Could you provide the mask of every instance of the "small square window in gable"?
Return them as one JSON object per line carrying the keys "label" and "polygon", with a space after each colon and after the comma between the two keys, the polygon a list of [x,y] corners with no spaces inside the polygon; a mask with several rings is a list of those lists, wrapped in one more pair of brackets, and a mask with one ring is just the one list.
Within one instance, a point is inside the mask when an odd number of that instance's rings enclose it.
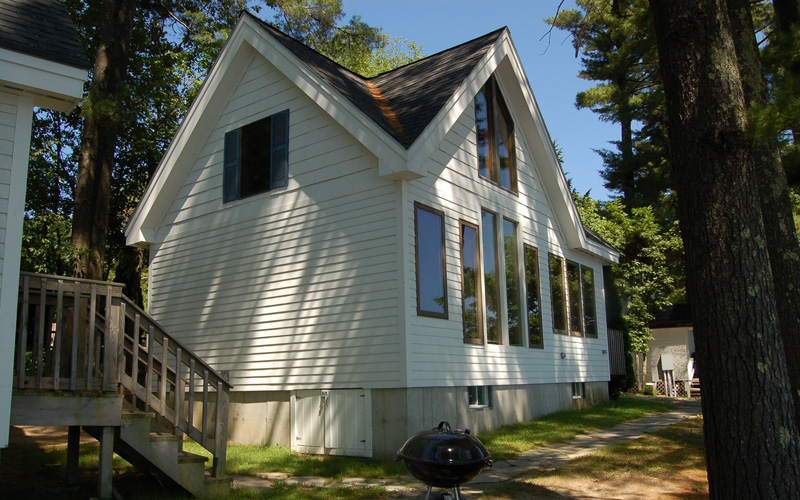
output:
{"label": "small square window in gable", "polygon": [[224,140],[223,202],[228,202],[269,191],[278,187],[286,186],[288,182],[288,157],[289,109],[248,124],[227,133]]}

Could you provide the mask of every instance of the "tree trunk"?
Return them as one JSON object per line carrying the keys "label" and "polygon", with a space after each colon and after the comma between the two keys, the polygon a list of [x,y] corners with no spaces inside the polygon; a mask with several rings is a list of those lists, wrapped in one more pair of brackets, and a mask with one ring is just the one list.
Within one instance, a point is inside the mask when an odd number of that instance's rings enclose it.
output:
{"label": "tree trunk", "polygon": [[101,0],[99,24],[97,28],[98,44],[88,102],[84,107],[85,119],[76,183],[72,241],[75,251],[72,262],[72,276],[93,279],[102,279],[107,235],[111,181],[118,130],[118,124],[124,111],[121,105],[129,57],[128,53],[135,9],[135,0]]}
{"label": "tree trunk", "polygon": [[[800,248],[795,231],[792,207],[786,176],[782,165],[778,141],[761,138],[754,145],[753,157],[758,179],[758,191],[765,231],[768,236],[766,243],[773,274],[773,281],[776,293],[779,325],[784,344],[786,360],[798,422],[800,422],[800,297],[795,289],[796,284],[800,284]],[[768,89],[765,81],[753,24],[749,0],[728,0],[728,13],[742,81],[745,100],[748,106],[752,103],[761,106],[768,105]]]}
{"label": "tree trunk", "polygon": [[775,499],[796,498],[800,489],[800,442],[779,325],[775,293],[758,193],[755,189],[757,173],[752,162],[752,142],[746,135],[745,103],[726,6],[723,0],[651,0],[669,123],[671,164],[677,191],[681,229],[686,252],[687,288],[692,303],[698,362],[703,386],[702,400],[709,486],[712,499]]}
{"label": "tree trunk", "polygon": [[[784,45],[784,50],[789,54],[796,53],[791,48],[791,41],[796,32],[800,27],[800,1],[796,0],[772,0],[775,17],[775,24],[778,37],[772,42]],[[792,72],[796,81],[800,81],[800,58],[796,58],[791,61],[787,61],[788,70]],[[795,145],[800,144],[800,131],[796,127],[792,132],[793,141]]]}

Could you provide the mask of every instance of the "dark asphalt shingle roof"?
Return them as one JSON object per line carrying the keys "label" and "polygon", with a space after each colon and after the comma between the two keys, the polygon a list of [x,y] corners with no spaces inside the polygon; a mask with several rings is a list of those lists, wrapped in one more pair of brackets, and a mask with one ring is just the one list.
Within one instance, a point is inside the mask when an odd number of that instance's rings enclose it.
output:
{"label": "dark asphalt shingle roof", "polygon": [[365,78],[350,71],[298,41],[281,32],[263,21],[258,20],[265,30],[306,65],[332,86],[405,148],[409,148],[503,32],[505,27],[481,37],[370,79]]}
{"label": "dark asphalt shingle roof", "polygon": [[59,0],[0,0],[0,47],[83,69],[89,69],[91,66],[63,1]]}

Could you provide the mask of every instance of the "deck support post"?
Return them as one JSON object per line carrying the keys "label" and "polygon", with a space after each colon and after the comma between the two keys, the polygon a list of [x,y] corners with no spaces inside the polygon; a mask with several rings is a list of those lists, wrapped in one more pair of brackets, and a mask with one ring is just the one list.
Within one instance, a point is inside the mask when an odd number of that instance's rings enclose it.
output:
{"label": "deck support post", "polygon": [[114,427],[110,426],[103,426],[101,430],[98,476],[98,494],[99,500],[112,500],[113,491],[112,486],[113,458],[114,432]]}
{"label": "deck support post", "polygon": [[68,433],[67,459],[66,472],[66,478],[67,484],[78,484],[80,438],[81,426],[69,426]]}

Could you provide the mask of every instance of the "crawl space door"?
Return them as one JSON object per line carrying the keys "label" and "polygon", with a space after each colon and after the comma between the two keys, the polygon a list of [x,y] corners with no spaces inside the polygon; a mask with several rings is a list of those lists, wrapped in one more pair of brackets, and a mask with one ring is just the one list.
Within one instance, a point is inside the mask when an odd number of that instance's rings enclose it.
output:
{"label": "crawl space door", "polygon": [[372,457],[371,437],[372,431],[370,402],[370,394],[368,390],[360,389],[349,389],[345,390],[298,390],[292,392],[292,414],[293,450],[303,453]]}

